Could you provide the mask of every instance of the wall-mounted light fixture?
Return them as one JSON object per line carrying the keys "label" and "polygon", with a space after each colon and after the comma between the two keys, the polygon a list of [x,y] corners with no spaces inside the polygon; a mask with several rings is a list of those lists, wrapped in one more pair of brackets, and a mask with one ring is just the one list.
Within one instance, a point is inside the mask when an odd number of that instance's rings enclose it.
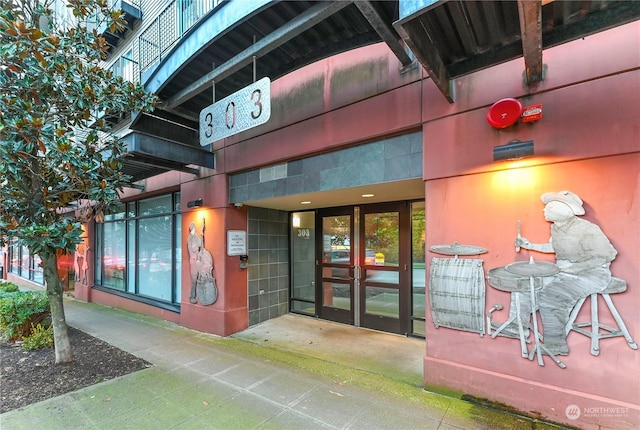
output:
{"label": "wall-mounted light fixture", "polygon": [[534,155],[534,140],[524,141],[515,140],[504,145],[493,147],[493,161],[506,160],[515,160]]}
{"label": "wall-mounted light fixture", "polygon": [[198,198],[198,199],[190,201],[188,201],[187,206],[188,208],[201,207],[203,204],[203,200],[202,198]]}

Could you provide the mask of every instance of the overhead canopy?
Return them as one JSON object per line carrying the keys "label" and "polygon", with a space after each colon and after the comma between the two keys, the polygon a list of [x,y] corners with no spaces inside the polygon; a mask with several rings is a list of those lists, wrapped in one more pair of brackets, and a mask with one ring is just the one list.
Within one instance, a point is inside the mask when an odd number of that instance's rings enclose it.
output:
{"label": "overhead canopy", "polygon": [[427,72],[450,103],[455,101],[449,87],[454,78],[524,56],[526,77],[530,83],[543,79],[542,54],[544,49],[639,19],[640,2],[599,0],[587,1],[562,0],[474,1],[392,0],[376,1],[256,1],[249,2],[223,2],[198,21],[160,61],[149,66],[141,65],[143,84],[161,98],[158,108],[152,116],[138,115],[131,128],[198,148],[197,133],[199,112],[212,103],[212,86],[215,81],[215,99],[219,100],[254,82],[253,58],[257,59],[257,79],[267,76],[274,80],[314,61],[369,44],[385,42],[397,57],[401,68],[410,66],[417,61]]}
{"label": "overhead canopy", "polygon": [[454,78],[513,59],[524,56],[527,81],[531,83],[542,79],[542,53],[544,49],[627,23],[640,18],[640,2],[599,0],[589,1],[520,0],[514,1],[444,1],[420,0],[405,2],[400,0],[400,19],[393,24],[396,29],[449,101],[454,102],[449,83]]}

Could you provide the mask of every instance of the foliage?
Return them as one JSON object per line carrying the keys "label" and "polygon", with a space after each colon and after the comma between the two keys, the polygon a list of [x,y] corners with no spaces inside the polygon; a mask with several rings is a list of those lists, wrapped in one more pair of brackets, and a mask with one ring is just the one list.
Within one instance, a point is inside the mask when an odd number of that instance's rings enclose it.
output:
{"label": "foliage", "polygon": [[[102,66],[109,48],[97,28],[114,33],[124,31],[126,23],[121,12],[109,9],[109,0],[67,0],[55,3],[51,0],[0,0],[0,132],[0,246],[12,238],[27,246],[31,254],[40,256],[54,324],[56,362],[70,362],[72,357],[64,314],[61,282],[56,268],[58,250],[73,251],[81,241],[82,223],[94,215],[100,220],[105,210],[116,204],[120,193],[130,180],[121,170],[126,147],[113,132],[109,118],[118,118],[132,112],[152,110],[156,97],[146,92],[141,84],[126,81]],[[60,6],[66,4],[68,14],[57,8],[55,17],[49,5]],[[84,208],[75,212],[74,207]]]}
{"label": "foliage", "polygon": [[7,281],[1,280],[0,281],[0,293],[11,293],[15,292],[19,290],[19,287],[15,284]]}
{"label": "foliage", "polygon": [[108,10],[105,0],[69,0],[69,7],[78,22],[72,27],[52,17],[52,11],[44,7],[40,0],[22,0],[29,8],[17,7],[17,1],[4,2],[0,15],[0,85],[3,89],[0,99],[0,174],[2,178],[0,190],[0,241],[9,237],[20,238],[34,255],[58,249],[73,250],[80,241],[81,229],[80,218],[67,218],[69,204],[92,202],[96,214],[117,202],[119,192],[130,180],[121,171],[125,147],[112,133],[107,116],[151,109],[155,99],[141,85],[125,81],[101,66],[108,47],[104,39],[93,28],[103,21],[116,32],[124,23],[119,12]]}
{"label": "foliage", "polygon": [[30,334],[31,324],[44,321],[49,315],[49,302],[47,294],[42,291],[19,291],[0,298],[0,329],[8,340],[13,340],[20,339]]}
{"label": "foliage", "polygon": [[23,338],[24,342],[22,346],[24,349],[31,350],[43,348],[52,347],[54,343],[53,330],[53,326],[49,325],[47,328],[40,323],[37,323],[35,326],[32,322],[31,327],[31,331],[29,336]]}
{"label": "foliage", "polygon": [[425,210],[425,209],[412,211],[412,254],[414,267],[418,267],[421,263],[423,268],[426,257],[425,238],[426,216]]}

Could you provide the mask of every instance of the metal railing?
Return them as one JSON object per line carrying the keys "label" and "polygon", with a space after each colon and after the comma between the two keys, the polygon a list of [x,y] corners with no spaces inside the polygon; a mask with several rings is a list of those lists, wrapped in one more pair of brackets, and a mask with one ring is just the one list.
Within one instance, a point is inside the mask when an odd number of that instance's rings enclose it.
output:
{"label": "metal railing", "polygon": [[197,21],[225,0],[174,0],[166,7],[142,33],[138,38],[138,52],[139,74],[143,73],[153,65],[161,61],[167,53]]}
{"label": "metal railing", "polygon": [[123,79],[137,84],[140,80],[140,76],[139,67],[137,62],[130,58],[131,54],[129,50],[126,54],[118,58],[109,68],[113,75],[117,76],[121,76]]}

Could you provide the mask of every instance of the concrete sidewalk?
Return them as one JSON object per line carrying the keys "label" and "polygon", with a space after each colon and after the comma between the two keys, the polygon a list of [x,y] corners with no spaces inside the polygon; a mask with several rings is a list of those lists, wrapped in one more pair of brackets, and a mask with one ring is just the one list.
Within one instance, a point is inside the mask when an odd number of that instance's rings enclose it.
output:
{"label": "concrete sidewalk", "polygon": [[453,397],[427,392],[421,388],[421,371],[424,341],[386,334],[294,315],[288,315],[259,325],[229,338],[222,338],[185,329],[168,322],[94,304],[88,304],[69,299],[64,303],[69,324],[148,361],[155,366],[144,370],[0,415],[1,430],[28,429],[154,429],[397,429],[549,429],[561,427],[483,408]]}

